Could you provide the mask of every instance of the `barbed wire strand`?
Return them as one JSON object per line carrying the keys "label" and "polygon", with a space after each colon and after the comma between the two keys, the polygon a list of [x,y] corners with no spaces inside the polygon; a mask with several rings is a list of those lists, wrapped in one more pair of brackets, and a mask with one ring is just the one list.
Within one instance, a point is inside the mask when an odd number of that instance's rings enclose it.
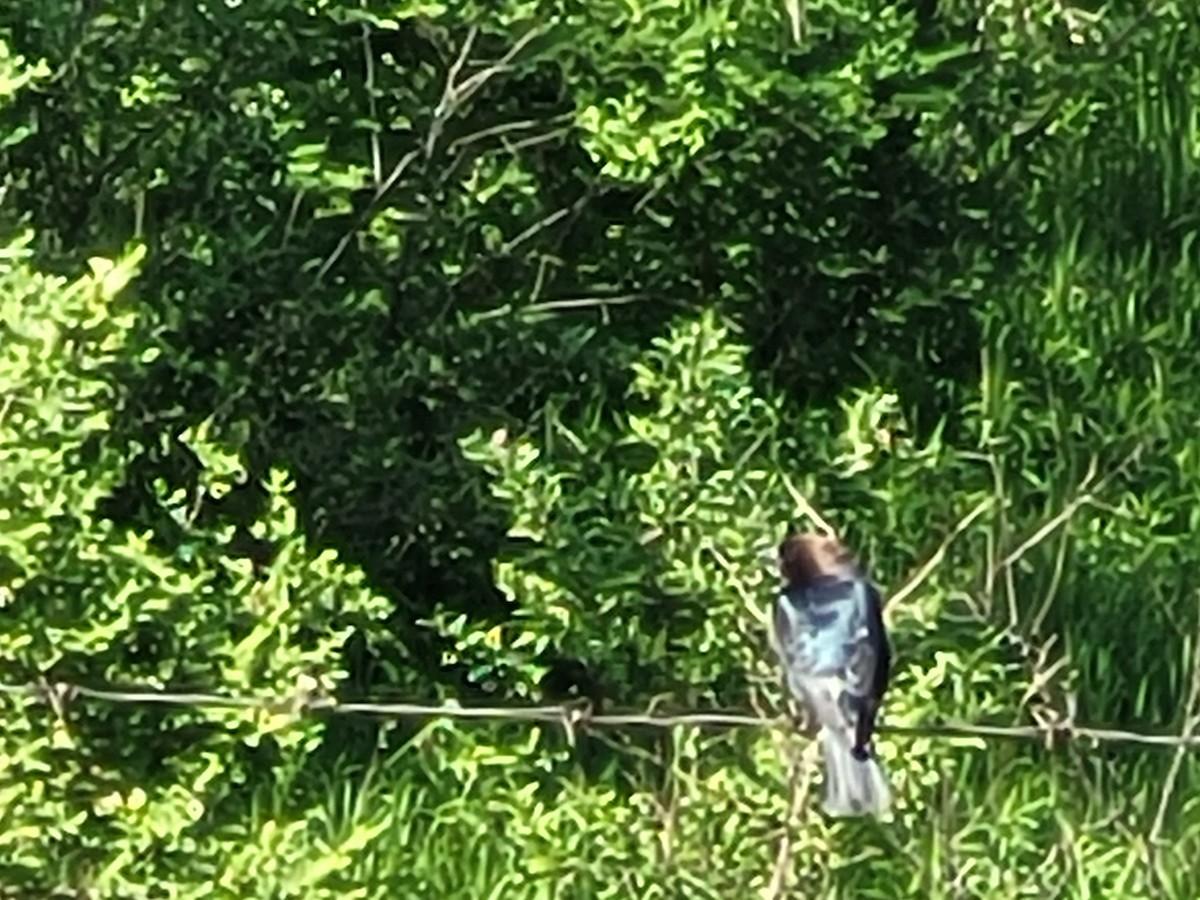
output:
{"label": "barbed wire strand", "polygon": [[[60,682],[56,683],[0,684],[0,695],[47,703],[60,710],[77,698],[119,705],[154,705],[201,709],[238,709],[280,713],[354,715],[394,718],[503,721],[565,725],[571,729],[652,727],[663,728],[749,728],[795,730],[789,716],[766,717],[737,712],[708,711],[667,713],[653,711],[592,713],[588,704],[565,704],[521,707],[440,705],[403,702],[365,701],[341,702],[331,698],[306,696],[303,692],[288,696],[223,695],[213,693],[99,689]],[[1067,741],[1134,744],[1188,750],[1200,748],[1200,733],[1154,733],[1062,723],[1011,726],[945,721],[912,726],[882,724],[878,732],[885,735],[953,739]]]}

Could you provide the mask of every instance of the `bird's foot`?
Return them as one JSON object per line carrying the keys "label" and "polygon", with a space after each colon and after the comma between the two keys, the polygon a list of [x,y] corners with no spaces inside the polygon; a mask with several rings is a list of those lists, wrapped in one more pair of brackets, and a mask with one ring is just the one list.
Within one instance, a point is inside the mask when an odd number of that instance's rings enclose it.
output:
{"label": "bird's foot", "polygon": [[798,713],[794,711],[789,716],[793,727],[796,732],[810,739],[814,739],[819,729],[819,724],[816,720],[816,717],[803,711]]}

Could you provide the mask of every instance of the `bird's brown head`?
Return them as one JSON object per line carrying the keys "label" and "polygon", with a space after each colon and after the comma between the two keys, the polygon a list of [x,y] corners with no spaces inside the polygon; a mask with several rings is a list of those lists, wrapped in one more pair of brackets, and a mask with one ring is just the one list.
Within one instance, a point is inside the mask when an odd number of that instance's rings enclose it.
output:
{"label": "bird's brown head", "polygon": [[779,565],[782,576],[790,584],[805,584],[827,575],[835,574],[854,564],[853,554],[835,537],[811,533],[801,533],[788,536],[779,546]]}

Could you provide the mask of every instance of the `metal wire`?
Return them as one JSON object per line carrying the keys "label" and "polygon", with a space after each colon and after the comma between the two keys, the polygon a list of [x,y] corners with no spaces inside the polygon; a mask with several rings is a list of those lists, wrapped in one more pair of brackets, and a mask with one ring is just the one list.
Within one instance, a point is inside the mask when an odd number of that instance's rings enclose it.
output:
{"label": "metal wire", "polygon": [[[555,724],[571,729],[652,727],[657,728],[794,729],[794,722],[786,716],[766,717],[746,713],[715,711],[659,712],[652,709],[630,712],[592,713],[587,703],[519,707],[439,705],[404,702],[364,701],[340,702],[330,697],[312,696],[302,692],[289,696],[222,695],[213,693],[102,689],[70,684],[41,682],[26,684],[0,684],[0,694],[45,703],[61,713],[76,698],[119,705],[161,705],[197,709],[244,709],[303,715],[326,714],[400,718],[527,722]],[[1009,726],[945,721],[913,726],[883,725],[877,731],[888,735],[955,739],[1039,741],[1048,744],[1064,741],[1131,744],[1188,750],[1200,748],[1200,735],[1140,732],[1118,729],[1082,726],[1071,723]]]}

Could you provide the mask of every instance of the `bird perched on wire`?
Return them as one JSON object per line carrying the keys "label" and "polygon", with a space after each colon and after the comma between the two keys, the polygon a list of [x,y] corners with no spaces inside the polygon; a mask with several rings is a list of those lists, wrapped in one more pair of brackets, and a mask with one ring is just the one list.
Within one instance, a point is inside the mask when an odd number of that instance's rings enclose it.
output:
{"label": "bird perched on wire", "polygon": [[890,648],[883,623],[881,597],[848,549],[838,539],[814,534],[795,534],[785,539],[778,549],[778,565],[785,584],[775,603],[773,643],[791,691],[816,720],[825,768],[825,809],[831,816],[882,815],[891,805],[891,788],[872,747],[872,735],[890,673]]}

